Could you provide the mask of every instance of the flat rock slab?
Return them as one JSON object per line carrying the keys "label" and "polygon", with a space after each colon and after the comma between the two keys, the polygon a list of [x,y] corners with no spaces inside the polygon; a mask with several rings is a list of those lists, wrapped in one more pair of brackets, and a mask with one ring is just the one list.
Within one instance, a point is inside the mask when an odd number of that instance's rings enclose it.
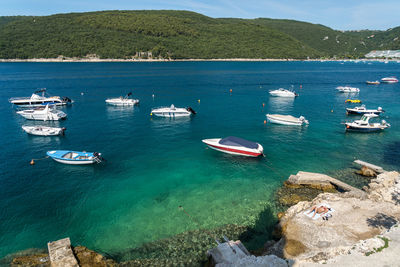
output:
{"label": "flat rock slab", "polygon": [[347,184],[341,181],[329,176],[324,174],[307,172],[300,171],[295,175],[291,175],[287,181],[290,183],[294,184],[303,185],[311,185],[309,186],[318,185],[324,186],[330,184],[331,184],[345,191],[354,192],[358,193],[361,195],[365,194],[362,190],[358,189]]}
{"label": "flat rock slab", "polygon": [[52,267],[79,267],[78,263],[75,257],[71,248],[70,238],[65,238],[60,240],[48,243],[48,248],[50,261]]}

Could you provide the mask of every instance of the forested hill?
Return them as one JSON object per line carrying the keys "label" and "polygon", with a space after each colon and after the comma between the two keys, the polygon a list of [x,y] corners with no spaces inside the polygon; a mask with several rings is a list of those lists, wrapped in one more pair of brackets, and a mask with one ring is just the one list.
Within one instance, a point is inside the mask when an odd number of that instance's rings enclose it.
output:
{"label": "forested hill", "polygon": [[116,58],[120,59],[136,57],[169,58],[175,59],[194,58],[204,59],[215,58],[313,58],[339,56],[359,57],[373,49],[400,48],[400,42],[396,38],[400,32],[400,28],[387,31],[342,32],[333,30],[325,26],[290,20],[258,19],[215,19],[197,13],[185,11],[103,11],[99,12],[60,14],[48,16],[28,16],[0,17],[0,58],[6,59],[47,58],[55,58],[61,55],[67,57],[85,57],[89,55],[95,55],[101,58]]}

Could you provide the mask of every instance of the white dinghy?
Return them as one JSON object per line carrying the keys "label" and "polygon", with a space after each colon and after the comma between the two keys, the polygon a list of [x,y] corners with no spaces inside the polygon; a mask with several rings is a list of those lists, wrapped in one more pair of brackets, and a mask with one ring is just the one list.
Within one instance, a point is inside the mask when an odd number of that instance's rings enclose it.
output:
{"label": "white dinghy", "polygon": [[39,126],[27,126],[26,125],[22,126],[22,128],[25,132],[32,135],[43,136],[53,136],[64,135],[66,128],[49,127],[45,126],[37,125]]}
{"label": "white dinghy", "polygon": [[300,126],[304,124],[308,125],[309,124],[308,120],[305,119],[305,117],[301,116],[298,118],[295,117],[290,115],[270,114],[266,114],[267,120],[272,123],[286,125],[293,125]]}

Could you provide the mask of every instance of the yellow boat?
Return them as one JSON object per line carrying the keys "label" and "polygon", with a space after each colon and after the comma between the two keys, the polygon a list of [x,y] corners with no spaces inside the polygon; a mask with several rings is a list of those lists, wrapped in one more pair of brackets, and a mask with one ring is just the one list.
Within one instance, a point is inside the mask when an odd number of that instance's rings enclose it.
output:
{"label": "yellow boat", "polygon": [[348,99],[344,102],[348,103],[346,102],[355,103],[361,103],[361,100],[355,99]]}

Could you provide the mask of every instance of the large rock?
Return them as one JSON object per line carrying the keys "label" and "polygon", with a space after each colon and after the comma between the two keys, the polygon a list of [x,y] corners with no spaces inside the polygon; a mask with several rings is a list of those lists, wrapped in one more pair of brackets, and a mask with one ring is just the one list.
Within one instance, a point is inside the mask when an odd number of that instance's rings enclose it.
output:
{"label": "large rock", "polygon": [[[277,243],[275,251],[281,249],[284,256],[290,259],[310,261],[315,262],[323,261],[336,255],[346,253],[351,249],[354,244],[361,240],[372,238],[377,235],[388,229],[399,221],[400,217],[400,180],[398,172],[387,172],[379,175],[370,185],[367,197],[361,199],[352,193],[338,194],[327,193],[321,194],[311,202],[300,202],[288,209],[279,224],[280,229],[283,235],[282,241]],[[335,211],[331,214],[334,215],[327,221],[321,219],[313,220],[304,215],[303,212],[310,209],[312,206],[327,202]]]}
{"label": "large rock", "polygon": [[358,172],[357,173],[364,176],[369,177],[376,177],[377,175],[377,173],[373,170],[365,166],[362,166],[361,170]]}
{"label": "large rock", "polygon": [[80,267],[115,267],[119,265],[111,259],[107,259],[103,256],[85,247],[81,246],[78,246],[73,248],[73,250],[74,254],[78,261]]}

